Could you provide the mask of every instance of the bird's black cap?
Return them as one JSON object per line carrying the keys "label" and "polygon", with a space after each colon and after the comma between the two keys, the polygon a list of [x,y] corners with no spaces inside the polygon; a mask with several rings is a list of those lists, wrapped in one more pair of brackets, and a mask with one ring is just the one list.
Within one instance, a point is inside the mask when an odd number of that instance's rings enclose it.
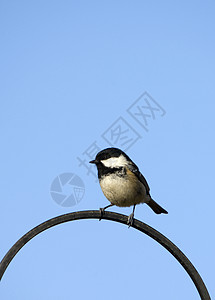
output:
{"label": "bird's black cap", "polygon": [[124,155],[130,162],[131,160],[121,149],[112,147],[111,148],[107,148],[99,152],[98,153],[96,156],[95,160],[90,161],[90,163],[94,163],[95,164],[99,163],[99,161],[107,159],[113,157],[119,157],[121,154]]}

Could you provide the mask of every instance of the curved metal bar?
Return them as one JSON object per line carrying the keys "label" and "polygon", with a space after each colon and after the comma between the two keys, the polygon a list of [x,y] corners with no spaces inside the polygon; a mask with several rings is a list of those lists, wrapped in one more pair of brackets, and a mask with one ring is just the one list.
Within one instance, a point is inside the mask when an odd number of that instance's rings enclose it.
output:
{"label": "curved metal bar", "polygon": [[[11,261],[21,248],[29,241],[37,235],[42,232],[50,228],[59,224],[71,221],[83,219],[100,219],[100,211],[96,210],[91,210],[89,211],[80,211],[66,214],[55,217],[42,223],[31,230],[19,239],[10,249],[6,254],[2,260],[0,264],[0,281],[8,266]],[[162,234],[153,228],[146,224],[138,220],[134,219],[132,227],[146,234],[162,245],[165,248],[173,255],[184,268],[192,280],[196,287],[202,300],[211,300],[210,296],[204,283],[201,277],[198,272],[189,260],[181,251],[181,250]],[[127,216],[122,214],[106,211],[105,212],[102,218],[108,220],[118,222],[127,225]]]}

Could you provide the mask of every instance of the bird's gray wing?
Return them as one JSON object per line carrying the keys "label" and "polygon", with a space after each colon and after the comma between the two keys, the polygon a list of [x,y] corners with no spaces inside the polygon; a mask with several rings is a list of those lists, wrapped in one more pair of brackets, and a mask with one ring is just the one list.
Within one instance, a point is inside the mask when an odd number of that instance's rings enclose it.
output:
{"label": "bird's gray wing", "polygon": [[133,172],[137,177],[140,182],[143,183],[143,184],[145,187],[147,195],[150,195],[150,189],[148,184],[145,178],[141,173],[136,165],[134,163],[133,165],[129,164],[128,169],[129,167],[129,170]]}

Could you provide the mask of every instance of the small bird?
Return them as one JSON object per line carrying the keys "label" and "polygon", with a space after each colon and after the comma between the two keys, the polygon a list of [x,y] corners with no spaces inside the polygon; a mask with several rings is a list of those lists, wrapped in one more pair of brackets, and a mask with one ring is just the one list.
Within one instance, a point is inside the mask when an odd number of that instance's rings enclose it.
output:
{"label": "small bird", "polygon": [[133,209],[132,213],[128,216],[128,224],[130,227],[133,223],[135,207],[138,204],[142,203],[146,203],[157,215],[162,213],[167,214],[168,212],[164,209],[151,198],[149,185],[144,177],[139,170],[136,164],[121,150],[117,148],[107,148],[97,153],[95,160],[89,161],[97,166],[99,182],[103,193],[110,202],[111,204],[103,208],[100,208],[101,214],[101,219],[104,212],[107,208],[115,205],[119,207],[129,207],[133,205]]}

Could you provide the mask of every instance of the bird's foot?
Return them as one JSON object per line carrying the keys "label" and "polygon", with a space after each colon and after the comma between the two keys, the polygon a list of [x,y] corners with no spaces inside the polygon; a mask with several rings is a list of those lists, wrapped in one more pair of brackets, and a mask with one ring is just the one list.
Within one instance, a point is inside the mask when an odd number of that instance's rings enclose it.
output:
{"label": "bird's foot", "polygon": [[100,216],[99,220],[100,222],[104,214],[105,210],[105,208],[101,208],[99,209],[100,211]]}
{"label": "bird's foot", "polygon": [[99,222],[101,220],[104,214],[105,210],[106,209],[112,206],[114,206],[114,204],[111,204],[103,208],[98,209],[100,210],[100,217]]}
{"label": "bird's foot", "polygon": [[128,217],[128,218],[127,225],[128,223],[128,228],[133,225],[134,217],[134,213],[132,212]]}

